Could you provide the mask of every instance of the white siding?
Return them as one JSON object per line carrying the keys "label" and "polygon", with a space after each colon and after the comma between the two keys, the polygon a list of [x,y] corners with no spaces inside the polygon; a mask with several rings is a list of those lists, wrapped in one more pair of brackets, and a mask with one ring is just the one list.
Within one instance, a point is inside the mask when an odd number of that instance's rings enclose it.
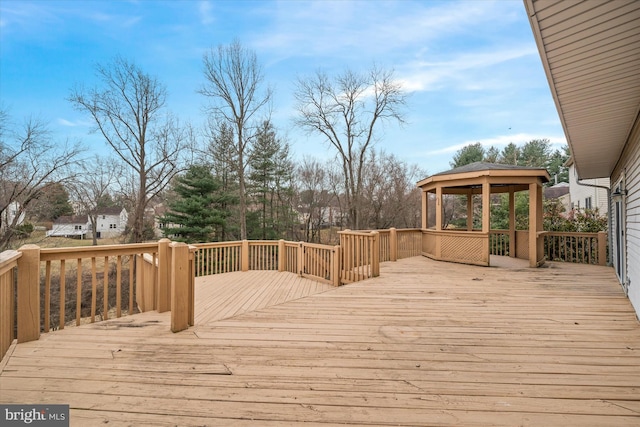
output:
{"label": "white siding", "polygon": [[640,129],[636,129],[635,135],[630,140],[612,178],[612,182],[617,182],[624,174],[626,185],[627,194],[624,200],[625,204],[626,226],[625,230],[626,242],[626,277],[629,283],[628,296],[640,318]]}
{"label": "white siding", "polygon": [[[591,198],[592,208],[598,208],[600,215],[607,215],[608,209],[607,189],[592,187],[578,184],[578,178],[574,163],[569,168],[569,178],[571,202],[575,208],[586,208],[586,199],[590,197]],[[581,183],[609,187],[610,183],[610,178],[599,178],[597,179],[580,180]]]}
{"label": "white siding", "polygon": [[125,230],[128,215],[125,209],[124,209],[118,214],[99,214],[97,217],[97,222],[96,226],[97,230],[100,234],[101,238],[107,238],[120,236]]}
{"label": "white siding", "polygon": [[90,230],[90,224],[79,224],[81,223],[73,224],[58,224],[54,223],[52,229],[45,234],[48,236],[55,236],[59,237],[72,236],[82,236],[87,234]]}

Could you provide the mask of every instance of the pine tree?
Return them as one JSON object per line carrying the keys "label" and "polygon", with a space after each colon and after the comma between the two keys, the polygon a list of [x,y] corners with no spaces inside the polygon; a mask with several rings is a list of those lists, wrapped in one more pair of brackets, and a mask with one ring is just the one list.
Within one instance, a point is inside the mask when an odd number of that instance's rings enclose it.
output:
{"label": "pine tree", "polygon": [[215,227],[215,236],[218,241],[236,240],[240,238],[239,189],[238,176],[236,172],[237,156],[235,150],[233,129],[223,122],[219,124],[210,123],[208,154],[207,164],[210,160],[214,177],[220,184],[219,188],[214,193],[220,209],[224,214],[225,221]]}
{"label": "pine tree", "polygon": [[192,165],[184,176],[176,176],[172,189],[177,197],[169,203],[169,211],[158,220],[166,225],[163,231],[164,236],[179,241],[190,243],[212,241],[215,237],[215,227],[224,224],[224,214],[219,208],[219,202],[214,195],[220,186],[211,173],[208,167],[201,165]]}
{"label": "pine tree", "polygon": [[250,164],[249,184],[248,189],[251,202],[255,208],[248,217],[248,233],[251,238],[274,239],[282,237],[291,221],[292,180],[293,166],[289,156],[289,147],[278,138],[271,122],[265,121],[260,128],[255,142]]}

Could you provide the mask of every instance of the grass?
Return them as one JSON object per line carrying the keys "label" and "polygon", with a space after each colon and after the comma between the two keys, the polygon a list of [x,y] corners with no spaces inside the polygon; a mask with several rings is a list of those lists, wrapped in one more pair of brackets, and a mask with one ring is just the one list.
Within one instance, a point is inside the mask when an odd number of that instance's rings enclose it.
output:
{"label": "grass", "polygon": [[[26,244],[33,244],[43,248],[79,247],[92,246],[92,238],[84,239],[85,240],[61,237],[47,237],[45,231],[37,230],[32,232],[28,238],[16,240],[11,248],[15,250]],[[115,238],[105,238],[97,240],[98,245],[124,244],[123,237],[117,237]]]}

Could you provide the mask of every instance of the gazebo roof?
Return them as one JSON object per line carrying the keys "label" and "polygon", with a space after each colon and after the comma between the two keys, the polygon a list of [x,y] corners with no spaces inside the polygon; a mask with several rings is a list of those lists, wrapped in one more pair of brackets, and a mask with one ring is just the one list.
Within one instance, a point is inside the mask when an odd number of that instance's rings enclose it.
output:
{"label": "gazebo roof", "polygon": [[512,178],[519,177],[538,177],[543,183],[549,181],[550,177],[548,173],[544,168],[482,162],[475,162],[432,175],[418,182],[416,186],[421,187],[427,184],[440,181],[465,180],[488,176],[495,177],[504,177],[504,183],[508,183]]}

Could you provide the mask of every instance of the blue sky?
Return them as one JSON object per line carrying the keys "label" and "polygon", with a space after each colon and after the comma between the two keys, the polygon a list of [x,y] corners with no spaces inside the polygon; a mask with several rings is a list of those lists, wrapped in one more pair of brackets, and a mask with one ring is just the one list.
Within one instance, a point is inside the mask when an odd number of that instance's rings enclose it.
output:
{"label": "blue sky", "polygon": [[311,75],[321,69],[332,75],[347,69],[367,71],[373,63],[395,70],[395,76],[410,94],[406,126],[386,126],[377,147],[434,173],[446,170],[455,151],[468,143],[480,142],[500,148],[510,142],[521,144],[535,138],[549,138],[556,148],[566,142],[521,0],[423,1],[257,1],[49,0],[0,0],[0,101],[17,122],[31,115],[47,120],[56,139],[81,140],[93,150],[105,150],[99,136],[87,134],[92,125],[87,116],[73,109],[66,99],[75,84],[91,86],[95,83],[94,64],[110,62],[116,54],[133,61],[168,87],[168,108],[183,120],[200,126],[205,120],[201,109],[207,101],[195,91],[203,84],[202,55],[212,47],[237,39],[255,51],[264,69],[265,81],[275,89],[273,121],[282,135],[286,135],[295,156],[311,155],[321,159],[330,158],[330,149],[320,138],[307,135],[293,127],[295,77]]}

